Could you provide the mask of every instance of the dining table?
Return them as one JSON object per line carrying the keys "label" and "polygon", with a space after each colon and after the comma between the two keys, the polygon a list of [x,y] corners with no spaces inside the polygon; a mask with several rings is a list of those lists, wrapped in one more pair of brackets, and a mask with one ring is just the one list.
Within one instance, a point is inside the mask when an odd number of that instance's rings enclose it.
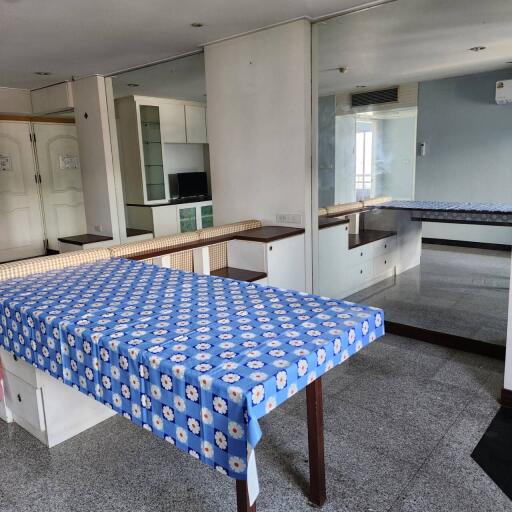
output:
{"label": "dining table", "polygon": [[286,289],[166,268],[121,258],[113,258],[0,282],[0,347],[110,409],[235,481],[238,512],[255,512],[259,488],[256,459],[257,446],[263,434],[258,421],[301,390],[306,389],[310,487],[310,501],[321,506],[326,499],[323,428],[322,377],[384,334],[384,312],[377,308]]}

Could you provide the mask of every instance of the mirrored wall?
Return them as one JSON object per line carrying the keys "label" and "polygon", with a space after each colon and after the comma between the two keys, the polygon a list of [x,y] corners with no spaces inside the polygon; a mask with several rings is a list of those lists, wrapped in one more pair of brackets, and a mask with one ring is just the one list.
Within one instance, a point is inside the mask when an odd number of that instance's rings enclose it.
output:
{"label": "mirrored wall", "polygon": [[213,210],[211,195],[209,153],[206,120],[206,91],[204,61],[204,54],[200,52],[192,55],[120,74],[113,78],[113,91],[115,108],[116,126],[127,229],[131,233],[137,236],[147,233],[155,237],[196,230],[213,225]]}
{"label": "mirrored wall", "polygon": [[501,0],[491,0],[483,5],[475,1],[399,0],[314,24],[314,76],[317,93],[317,158],[314,181],[318,186],[318,223],[314,283],[316,293],[383,307],[389,327],[404,333],[430,332],[434,336],[450,335],[501,347],[505,346],[512,232],[512,216],[499,210],[512,203],[512,104],[500,101],[504,82],[512,78],[511,49],[494,42],[507,37],[512,18],[512,7]]}

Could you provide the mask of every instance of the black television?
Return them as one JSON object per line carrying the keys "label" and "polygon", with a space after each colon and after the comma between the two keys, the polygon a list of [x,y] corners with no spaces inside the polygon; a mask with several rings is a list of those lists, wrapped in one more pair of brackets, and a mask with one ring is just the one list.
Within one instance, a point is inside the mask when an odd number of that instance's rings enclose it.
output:
{"label": "black television", "polygon": [[176,174],[177,182],[178,195],[180,199],[185,198],[203,196],[208,196],[207,172],[185,172]]}

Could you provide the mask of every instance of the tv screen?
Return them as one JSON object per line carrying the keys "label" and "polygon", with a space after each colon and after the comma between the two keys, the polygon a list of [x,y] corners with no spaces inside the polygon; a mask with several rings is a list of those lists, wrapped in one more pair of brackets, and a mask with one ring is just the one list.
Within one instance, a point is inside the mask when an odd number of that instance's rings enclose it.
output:
{"label": "tv screen", "polygon": [[207,174],[204,172],[188,172],[186,173],[178,173],[177,176],[179,197],[184,198],[198,196],[205,196],[208,194],[207,179]]}

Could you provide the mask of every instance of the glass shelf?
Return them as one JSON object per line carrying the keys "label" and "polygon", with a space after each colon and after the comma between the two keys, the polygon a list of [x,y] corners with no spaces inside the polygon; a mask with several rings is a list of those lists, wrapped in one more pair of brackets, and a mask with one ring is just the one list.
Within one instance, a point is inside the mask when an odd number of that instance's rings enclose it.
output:
{"label": "glass shelf", "polygon": [[154,106],[146,106],[140,105],[141,132],[141,137],[143,146],[145,179],[146,183],[146,197],[148,201],[162,200],[166,199],[165,190],[165,178],[163,164],[159,112],[159,108]]}

